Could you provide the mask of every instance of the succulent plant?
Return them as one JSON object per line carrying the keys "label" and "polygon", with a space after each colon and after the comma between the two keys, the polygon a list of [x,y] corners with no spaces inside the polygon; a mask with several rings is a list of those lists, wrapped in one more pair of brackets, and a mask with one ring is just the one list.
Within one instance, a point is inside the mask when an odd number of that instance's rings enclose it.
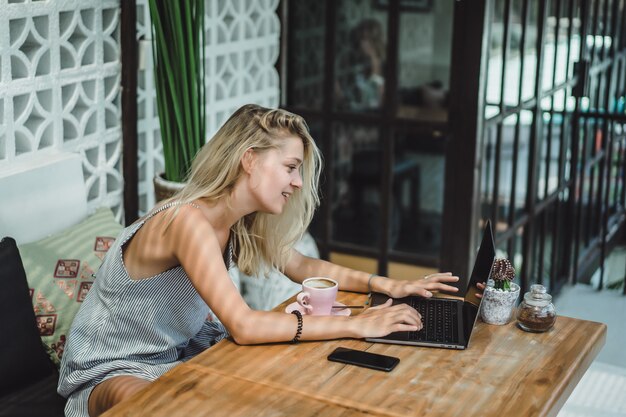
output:
{"label": "succulent plant", "polygon": [[515,271],[511,263],[508,259],[500,258],[495,259],[492,271],[491,277],[494,281],[494,289],[500,289],[504,291],[511,291],[510,282],[514,281],[515,275]]}

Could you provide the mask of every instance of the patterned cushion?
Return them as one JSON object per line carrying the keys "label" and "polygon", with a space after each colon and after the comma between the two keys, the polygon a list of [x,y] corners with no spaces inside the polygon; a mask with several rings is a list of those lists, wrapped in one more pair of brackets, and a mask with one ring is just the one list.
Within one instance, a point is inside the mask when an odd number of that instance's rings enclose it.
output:
{"label": "patterned cushion", "polygon": [[93,275],[101,265],[104,255],[122,229],[109,208],[102,208],[81,223],[57,234],[33,243],[23,245],[19,247],[30,290],[30,294],[34,309],[40,335],[53,362],[59,366],[68,332],[73,319],[93,282]]}

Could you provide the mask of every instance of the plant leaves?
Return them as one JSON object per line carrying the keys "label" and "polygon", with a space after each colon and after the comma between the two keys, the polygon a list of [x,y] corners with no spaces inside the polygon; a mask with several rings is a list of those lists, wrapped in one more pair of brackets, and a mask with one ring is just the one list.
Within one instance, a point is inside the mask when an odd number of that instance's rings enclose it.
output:
{"label": "plant leaves", "polygon": [[165,175],[168,180],[182,182],[188,173],[192,160],[205,141],[205,111],[206,103],[204,34],[205,12],[204,0],[148,0],[152,24],[155,86],[165,166]]}

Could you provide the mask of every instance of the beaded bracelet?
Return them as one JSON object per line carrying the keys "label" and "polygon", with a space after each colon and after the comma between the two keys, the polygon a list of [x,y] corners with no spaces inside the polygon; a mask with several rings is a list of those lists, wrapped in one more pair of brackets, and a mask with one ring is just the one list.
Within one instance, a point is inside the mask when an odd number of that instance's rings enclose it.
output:
{"label": "beaded bracelet", "polygon": [[302,315],[300,311],[296,310],[292,310],[292,314],[296,315],[298,321],[296,334],[295,335],[291,342],[292,343],[297,343],[302,333],[303,323]]}
{"label": "beaded bracelet", "polygon": [[379,276],[380,275],[375,274],[371,274],[369,277],[368,282],[368,292],[371,293],[372,291],[371,283],[372,279]]}

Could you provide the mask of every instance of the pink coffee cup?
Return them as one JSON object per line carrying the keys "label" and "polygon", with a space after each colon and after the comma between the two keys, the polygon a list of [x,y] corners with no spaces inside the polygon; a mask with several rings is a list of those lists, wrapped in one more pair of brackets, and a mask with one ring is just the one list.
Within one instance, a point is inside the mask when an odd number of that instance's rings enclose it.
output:
{"label": "pink coffee cup", "polygon": [[332,279],[324,277],[312,277],[304,280],[302,284],[303,291],[297,295],[297,301],[303,308],[308,315],[330,315],[334,303],[338,292],[338,282]]}

